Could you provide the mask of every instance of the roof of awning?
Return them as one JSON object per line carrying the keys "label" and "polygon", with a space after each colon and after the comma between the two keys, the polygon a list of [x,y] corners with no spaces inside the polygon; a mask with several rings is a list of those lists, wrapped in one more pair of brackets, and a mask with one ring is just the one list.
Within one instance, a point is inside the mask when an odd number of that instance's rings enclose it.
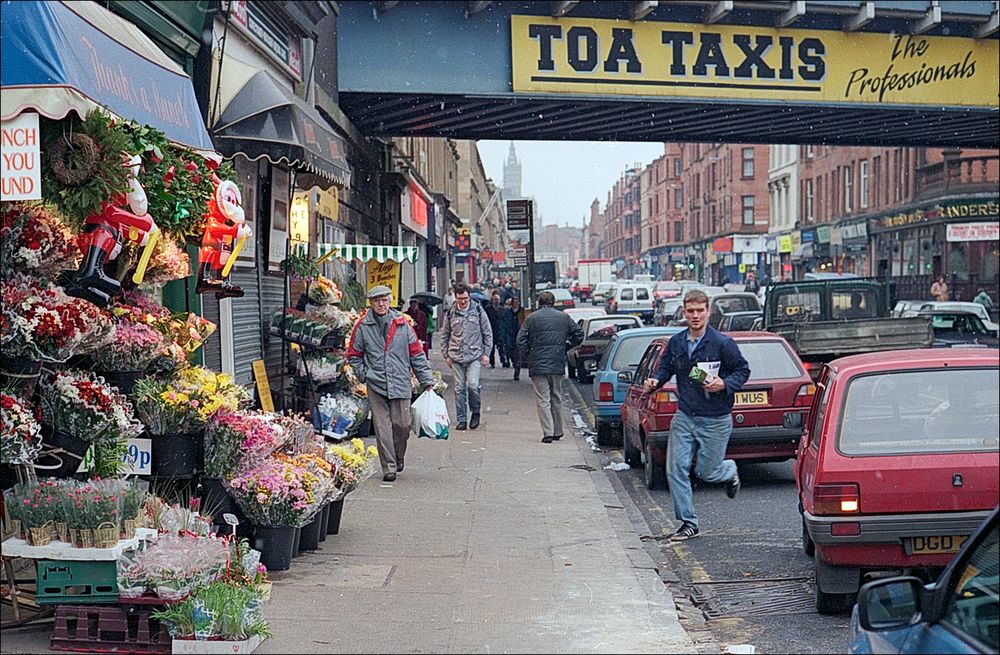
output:
{"label": "roof of awning", "polygon": [[350,186],[351,169],[346,161],[344,143],[341,137],[331,130],[317,111],[280,84],[268,71],[260,70],[253,75],[231,99],[213,129],[220,151],[229,157],[239,154],[253,160],[265,157],[273,164],[282,163],[298,171],[297,186],[307,189],[314,185],[325,189],[334,184],[343,187]]}
{"label": "roof of awning", "polygon": [[94,2],[31,1],[3,3],[0,81],[0,113],[5,121],[28,109],[52,119],[62,119],[72,110],[84,117],[91,109],[103,107],[117,117],[161,129],[170,141],[205,152],[215,150],[202,119],[190,77],[133,24],[115,15]]}
{"label": "roof of awning", "polygon": [[419,248],[415,246],[360,245],[352,244],[343,244],[321,243],[317,246],[320,257],[333,250],[336,257],[342,259],[364,261],[375,260],[381,263],[389,261],[416,263],[419,255]]}

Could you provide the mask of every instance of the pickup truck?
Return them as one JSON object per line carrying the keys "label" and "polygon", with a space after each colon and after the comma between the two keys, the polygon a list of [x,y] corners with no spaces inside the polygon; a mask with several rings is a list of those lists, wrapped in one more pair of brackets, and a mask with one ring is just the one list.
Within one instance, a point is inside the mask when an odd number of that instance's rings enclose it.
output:
{"label": "pickup truck", "polygon": [[796,351],[813,378],[817,377],[824,363],[845,355],[878,351],[933,347],[934,334],[928,317],[891,318],[887,289],[883,282],[873,278],[856,278],[776,283],[768,287],[763,316],[764,330],[781,335]]}

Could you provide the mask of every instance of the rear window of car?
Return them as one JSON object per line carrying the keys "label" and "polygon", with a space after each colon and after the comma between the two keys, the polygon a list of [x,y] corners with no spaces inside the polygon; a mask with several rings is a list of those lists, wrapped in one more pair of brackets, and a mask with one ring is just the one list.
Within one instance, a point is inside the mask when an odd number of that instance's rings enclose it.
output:
{"label": "rear window of car", "polygon": [[644,287],[637,287],[636,290],[636,300],[650,300],[650,292],[648,288]]}
{"label": "rear window of car", "polygon": [[759,301],[756,298],[745,296],[744,297],[720,298],[713,303],[713,307],[718,309],[723,313],[731,313],[745,311],[756,311],[760,309]]}
{"label": "rear window of car", "polygon": [[633,300],[633,288],[624,288],[620,290],[620,300]]}
{"label": "rear window of car", "polygon": [[637,336],[623,340],[615,351],[613,360],[610,368],[617,371],[626,370],[630,367],[637,366],[647,348],[656,336],[651,335],[649,336]]}
{"label": "rear window of car", "polygon": [[847,455],[873,455],[997,451],[1000,428],[1000,376],[996,368],[957,369],[950,368],[876,374],[857,377],[850,381],[845,395],[837,445],[839,451]]}
{"label": "rear window of car", "polygon": [[572,297],[570,293],[567,289],[553,289],[549,291],[553,293],[555,300],[570,300]]}
{"label": "rear window of car", "polygon": [[776,319],[780,321],[784,318],[795,319],[800,319],[815,315],[819,317],[821,310],[819,292],[803,292],[801,293],[782,293],[775,298],[777,313]]}
{"label": "rear window of car", "polygon": [[626,329],[637,327],[636,321],[623,318],[610,318],[606,319],[591,320],[587,327],[586,339],[609,339],[616,333]]}
{"label": "rear window of car", "polygon": [[749,380],[769,380],[792,379],[804,376],[804,371],[797,362],[795,357],[781,342],[773,341],[741,341],[737,343],[743,356],[747,361],[751,370]]}

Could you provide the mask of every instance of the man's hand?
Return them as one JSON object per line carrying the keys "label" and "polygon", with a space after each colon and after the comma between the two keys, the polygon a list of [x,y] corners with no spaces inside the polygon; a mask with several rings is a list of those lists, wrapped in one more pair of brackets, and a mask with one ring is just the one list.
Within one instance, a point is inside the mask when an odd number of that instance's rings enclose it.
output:
{"label": "man's hand", "polygon": [[448,356],[444,356],[444,360],[447,366],[451,367],[453,363],[453,359]]}
{"label": "man's hand", "polygon": [[424,387],[424,392],[432,392],[434,387],[434,385],[428,385]]}
{"label": "man's hand", "polygon": [[483,355],[480,360],[481,365],[484,366],[488,365],[489,361],[489,360],[488,356],[484,355]]}
{"label": "man's hand", "polygon": [[645,380],[643,385],[643,389],[645,393],[650,393],[656,390],[660,385],[659,381],[654,378],[649,378]]}
{"label": "man's hand", "polygon": [[721,377],[714,376],[711,381],[705,384],[704,385],[705,390],[711,393],[715,393],[720,392],[725,390],[725,384]]}

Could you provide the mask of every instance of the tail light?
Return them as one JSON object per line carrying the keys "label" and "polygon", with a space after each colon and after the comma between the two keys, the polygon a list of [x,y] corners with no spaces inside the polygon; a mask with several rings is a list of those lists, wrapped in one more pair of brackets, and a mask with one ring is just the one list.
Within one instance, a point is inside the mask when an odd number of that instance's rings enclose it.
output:
{"label": "tail light", "polygon": [[810,407],[815,393],[815,385],[811,384],[805,384],[800,387],[793,401],[793,406],[800,407]]}
{"label": "tail light", "polygon": [[614,393],[613,384],[609,382],[602,382],[599,386],[598,401],[614,401]]}
{"label": "tail light", "polygon": [[578,355],[592,355],[596,354],[596,347],[592,346],[580,346],[578,350]]}
{"label": "tail light", "polygon": [[803,364],[807,372],[812,380],[817,380],[824,364],[821,362],[811,362],[805,361]]}
{"label": "tail light", "polygon": [[656,393],[654,400],[655,408],[655,412],[659,414],[672,414],[677,412],[677,397],[674,392],[670,391],[661,390]]}
{"label": "tail light", "polygon": [[815,514],[820,515],[843,514],[859,514],[860,492],[858,483],[846,483],[842,484],[821,484],[816,486],[814,490],[814,496]]}

